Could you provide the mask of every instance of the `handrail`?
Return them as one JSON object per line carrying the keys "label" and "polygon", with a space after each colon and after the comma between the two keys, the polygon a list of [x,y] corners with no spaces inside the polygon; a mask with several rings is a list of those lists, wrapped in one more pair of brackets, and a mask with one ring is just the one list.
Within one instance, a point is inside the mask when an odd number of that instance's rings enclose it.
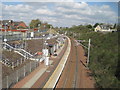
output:
{"label": "handrail", "polygon": [[[30,55],[32,58],[33,55],[23,49],[18,49],[13,47],[7,43],[2,43],[4,44],[10,47],[10,48],[15,50],[19,52],[20,56],[22,54],[23,57],[23,53],[20,54],[20,51],[22,51],[26,54]],[[25,56],[25,55],[24,54],[24,56]]]}

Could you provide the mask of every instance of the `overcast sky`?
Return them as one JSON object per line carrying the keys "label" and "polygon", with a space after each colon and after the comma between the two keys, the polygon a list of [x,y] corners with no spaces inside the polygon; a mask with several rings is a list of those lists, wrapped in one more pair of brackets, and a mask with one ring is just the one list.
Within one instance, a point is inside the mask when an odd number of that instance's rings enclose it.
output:
{"label": "overcast sky", "polygon": [[18,21],[23,21],[28,24],[29,24],[32,19],[39,19],[43,21],[46,21],[54,26],[63,27],[69,26],[67,27],[69,27],[73,25],[87,24],[89,23],[93,24],[98,22],[105,23],[115,23],[117,22],[118,14],[117,15],[118,11],[117,2],[88,2],[90,3],[84,2],[75,2],[72,0],[70,1],[72,2],[2,2],[0,6],[2,6],[2,16],[0,16],[0,19],[7,19]]}

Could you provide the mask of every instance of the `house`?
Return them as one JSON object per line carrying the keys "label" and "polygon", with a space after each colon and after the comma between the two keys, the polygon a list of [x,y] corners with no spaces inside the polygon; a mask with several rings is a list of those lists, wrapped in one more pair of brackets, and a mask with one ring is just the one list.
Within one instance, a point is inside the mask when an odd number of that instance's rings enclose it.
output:
{"label": "house", "polygon": [[4,20],[0,21],[1,30],[2,29],[8,29],[12,28],[12,25],[13,21],[11,20]]}
{"label": "house", "polygon": [[104,24],[102,25],[97,25],[94,30],[96,31],[94,32],[113,32],[117,31],[116,27],[115,29],[113,25],[108,24]]}
{"label": "house", "polygon": [[95,27],[95,32],[102,31],[100,32],[107,31],[111,31],[111,26],[109,25],[97,25],[99,26]]}
{"label": "house", "polygon": [[24,29],[28,28],[26,24],[22,21],[18,22],[15,22],[13,23],[15,27],[15,28],[20,29]]}
{"label": "house", "polygon": [[26,38],[27,33],[25,33],[29,30],[24,28],[27,28],[27,25],[22,21],[18,22],[11,20],[3,20],[1,21],[0,22],[0,30],[1,32],[0,33],[2,33],[1,37],[2,39],[2,41],[7,41],[5,40],[9,41],[18,40],[22,40],[25,36]]}
{"label": "house", "polygon": [[22,21],[18,22],[11,20],[3,20],[1,21],[0,22],[0,28],[7,29],[12,29],[10,30],[15,29],[24,29],[28,28],[26,24]]}
{"label": "house", "polygon": [[2,30],[1,32],[0,30],[1,36],[2,41],[6,41],[4,40],[10,41],[19,40],[23,40],[27,35],[26,31],[27,33],[27,30],[16,30],[6,31]]}

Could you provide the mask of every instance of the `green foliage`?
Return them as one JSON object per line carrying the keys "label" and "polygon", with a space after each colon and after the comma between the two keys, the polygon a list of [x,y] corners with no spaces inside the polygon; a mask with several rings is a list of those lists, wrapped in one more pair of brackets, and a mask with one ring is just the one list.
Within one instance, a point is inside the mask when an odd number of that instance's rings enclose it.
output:
{"label": "green foliage", "polygon": [[[91,38],[91,43],[90,58],[90,62],[89,67],[93,73],[93,75],[96,81],[96,85],[97,87],[106,88],[117,88],[119,87],[120,89],[120,80],[117,78],[120,78],[119,76],[117,77],[116,78],[116,73],[119,73],[120,69],[118,58],[118,57],[120,54],[119,52],[118,54],[118,33],[120,32],[106,33],[94,32],[89,29],[88,27],[81,25],[77,26],[76,26],[66,29],[63,30],[66,31],[67,31],[67,35],[72,36],[76,38],[76,39],[85,40],[89,40],[87,39]],[[78,35],[75,37],[74,34]]]}
{"label": "green foliage", "polygon": [[46,28],[54,27],[50,24],[48,24],[47,23]]}
{"label": "green foliage", "polygon": [[30,28],[34,28],[38,27],[38,24],[41,24],[41,21],[38,19],[34,20],[33,19],[30,23]]}
{"label": "green foliage", "polygon": [[93,71],[95,76],[96,82],[98,85],[99,86],[100,86],[104,88],[115,87],[119,87],[120,81],[119,83],[115,83],[113,82],[118,82],[117,77],[116,79],[115,74],[117,69],[118,57],[118,33],[116,32],[114,33],[110,33],[106,34],[98,33],[100,34],[96,33],[87,35],[87,37],[91,37],[92,40],[90,58],[90,64],[89,66],[92,71]]}
{"label": "green foliage", "polygon": [[52,25],[47,23],[48,22],[44,23],[41,23],[43,22],[38,19],[34,20],[33,19],[30,23],[30,28],[33,28],[31,29],[36,28],[40,28],[41,30],[44,29],[49,29],[50,27],[54,28],[53,27]]}
{"label": "green foliage", "polygon": [[99,23],[97,23],[93,26],[94,28],[99,25]]}
{"label": "green foliage", "polygon": [[117,27],[116,22],[113,27],[113,29],[116,29]]}
{"label": "green foliage", "polygon": [[120,24],[117,25],[117,30],[120,31]]}
{"label": "green foliage", "polygon": [[105,34],[92,32],[93,33],[86,33],[86,34],[84,33],[81,37],[81,38],[86,39],[91,38],[92,42],[91,41],[90,62],[89,66],[92,71],[93,71],[94,75],[97,85],[98,86],[104,88],[116,87],[120,87],[119,84],[120,86],[120,81],[116,78],[115,74],[117,69],[118,59],[118,32],[110,33]]}
{"label": "green foliage", "polygon": [[85,27],[90,28],[92,29],[93,28],[92,25],[91,26],[90,24]]}

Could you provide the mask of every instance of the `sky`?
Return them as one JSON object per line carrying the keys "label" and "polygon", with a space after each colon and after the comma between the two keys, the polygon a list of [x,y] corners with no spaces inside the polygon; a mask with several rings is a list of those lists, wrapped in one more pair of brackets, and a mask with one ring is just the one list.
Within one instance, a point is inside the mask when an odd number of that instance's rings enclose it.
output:
{"label": "sky", "polygon": [[43,22],[47,22],[51,24],[56,27],[56,26],[61,27],[70,27],[74,25],[87,24],[104,23],[117,23],[118,17],[118,3],[116,2],[80,2],[77,0],[73,1],[73,0],[68,1],[70,2],[65,1],[67,2],[25,2],[25,0],[21,2],[17,2],[10,0],[8,1],[10,2],[6,1],[5,3],[5,1],[0,4],[0,7],[2,7],[1,12],[0,19],[5,20],[23,21],[28,25],[32,19],[39,19],[43,21]]}

